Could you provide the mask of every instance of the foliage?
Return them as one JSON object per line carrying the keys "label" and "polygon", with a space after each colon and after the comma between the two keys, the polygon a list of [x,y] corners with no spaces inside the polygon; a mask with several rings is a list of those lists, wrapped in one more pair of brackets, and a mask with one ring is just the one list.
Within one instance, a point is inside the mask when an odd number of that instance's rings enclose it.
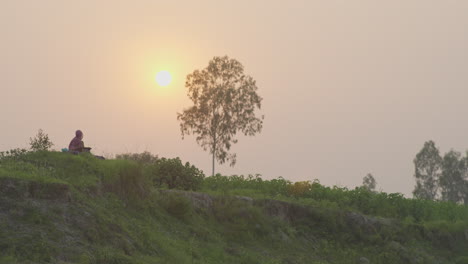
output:
{"label": "foliage", "polygon": [[148,166],[147,170],[153,183],[157,187],[166,187],[170,189],[195,190],[199,189],[204,177],[203,172],[187,161],[184,166],[179,158],[168,159],[166,158],[161,158],[156,161],[152,166]]}
{"label": "foliage", "polygon": [[39,129],[38,132],[34,138],[30,138],[30,147],[32,151],[46,151],[48,150],[54,145],[49,138],[49,136],[41,129]]}
{"label": "foliage", "polygon": [[288,191],[288,187],[291,183],[291,182],[281,177],[276,179],[268,180],[263,180],[260,175],[250,175],[246,176],[242,175],[222,176],[221,174],[217,174],[214,176],[206,177],[203,182],[203,191],[218,191],[223,193],[227,193],[233,191],[239,194],[245,194],[244,192],[239,193],[239,190],[245,191],[248,190],[253,190],[249,194],[255,193],[255,194],[259,195],[263,194],[272,197],[277,197],[283,195],[287,195]]}
{"label": "foliage", "polygon": [[196,70],[187,76],[186,85],[188,89],[188,96],[192,101],[194,105],[177,114],[177,119],[181,121],[180,128],[183,135],[197,134],[196,141],[205,150],[209,150],[213,157],[213,176],[215,159],[222,164],[229,161],[232,167],[236,161],[236,155],[229,153],[232,144],[237,143],[236,134],[240,132],[247,136],[253,136],[263,128],[263,116],[259,119],[255,114],[255,108],[260,109],[262,99],[257,93],[256,83],[252,77],[244,74],[244,67],[236,60],[225,57],[214,57],[206,68],[202,70]]}
{"label": "foliage", "polygon": [[416,186],[412,194],[417,198],[432,200],[434,200],[437,198],[438,186],[438,181],[441,174],[442,160],[438,149],[433,141],[425,142],[423,149],[417,154],[415,160],[414,158],[415,172],[414,176],[416,179]]}
{"label": "foliage", "polygon": [[467,195],[466,184],[466,180],[465,178],[467,173],[466,160],[461,158],[461,154],[452,150],[445,154],[443,158],[442,165],[442,173],[439,180],[439,185],[441,192],[441,199],[445,201],[451,201],[457,203],[463,201]]}
{"label": "foliage", "polygon": [[363,178],[363,182],[362,186],[368,190],[371,191],[375,191],[376,187],[376,181],[372,174],[370,173],[369,173]]}
{"label": "foliage", "polygon": [[398,193],[371,192],[367,188],[359,187],[352,190],[335,186],[329,187],[321,185],[319,180],[302,182],[292,183],[281,178],[270,180],[264,180],[258,175],[255,177],[251,176],[247,177],[243,176],[223,176],[219,175],[205,178],[203,186],[203,191],[211,191],[225,194],[226,193],[241,195],[250,195],[256,197],[270,197],[320,206],[348,210],[357,211],[365,214],[383,217],[401,219],[412,219],[417,222],[426,221],[435,221],[439,220],[450,221],[464,220],[468,218],[468,207],[448,202],[419,199],[409,199]]}
{"label": "foliage", "polygon": [[288,186],[288,194],[295,197],[300,197],[305,195],[306,193],[311,191],[313,186],[311,182],[309,181],[304,181],[300,182],[296,182]]}
{"label": "foliage", "polygon": [[141,153],[130,153],[118,154],[116,155],[116,159],[130,160],[135,161],[142,164],[151,164],[155,163],[158,159],[158,156],[151,153],[147,151],[145,151]]}
{"label": "foliage", "polygon": [[28,154],[28,150],[24,149],[16,148],[17,149],[13,149],[6,151],[4,151],[0,152],[0,160],[5,159],[17,159],[26,154],[27,152]]}
{"label": "foliage", "polygon": [[424,144],[423,149],[419,152],[414,160],[415,168],[416,187],[413,193],[416,198],[434,200],[439,199],[445,201],[450,201],[456,203],[463,203],[468,204],[468,152],[466,157],[462,157],[460,152],[451,150],[441,157],[433,141],[429,141]]}
{"label": "foliage", "polygon": [[[278,264],[283,263],[356,263],[362,257],[369,259],[370,263],[419,263],[438,264],[466,263],[466,243],[463,230],[468,229],[468,208],[451,202],[446,202],[404,198],[402,194],[391,194],[372,192],[364,188],[349,189],[323,186],[318,181],[293,183],[282,178],[267,180],[257,175],[224,177],[220,175],[204,178],[201,188],[212,195],[188,192],[156,189],[147,181],[152,178],[151,169],[157,164],[147,165],[127,160],[99,160],[90,155],[77,155],[55,152],[29,152],[18,155],[8,155],[0,159],[0,249],[0,263],[179,263],[183,264],[246,263]],[[48,195],[37,197],[29,195],[31,185],[45,192],[56,192],[48,188],[56,182],[67,186],[70,199],[62,200]],[[363,219],[363,227],[347,221],[350,211],[363,213],[369,216],[352,213]],[[248,194],[258,198],[252,199],[235,196]],[[145,195],[140,196],[142,185]]]}

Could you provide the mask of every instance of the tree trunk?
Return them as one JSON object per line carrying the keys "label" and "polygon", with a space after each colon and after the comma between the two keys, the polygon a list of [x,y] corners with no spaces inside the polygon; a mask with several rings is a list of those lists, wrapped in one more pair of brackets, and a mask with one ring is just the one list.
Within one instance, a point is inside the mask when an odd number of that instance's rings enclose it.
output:
{"label": "tree trunk", "polygon": [[216,175],[215,174],[215,163],[216,147],[216,135],[215,133],[213,139],[212,154],[213,154],[212,161],[212,176]]}
{"label": "tree trunk", "polygon": [[212,166],[212,176],[216,175],[215,174],[215,152],[213,151]]}

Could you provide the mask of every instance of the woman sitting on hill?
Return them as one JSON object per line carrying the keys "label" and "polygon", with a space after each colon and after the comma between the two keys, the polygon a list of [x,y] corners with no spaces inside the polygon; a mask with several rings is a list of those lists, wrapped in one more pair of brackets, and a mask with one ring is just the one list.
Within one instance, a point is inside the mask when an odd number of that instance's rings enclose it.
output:
{"label": "woman sitting on hill", "polygon": [[77,130],[75,134],[76,135],[71,141],[69,145],[69,151],[75,153],[79,153],[84,151],[85,147],[84,148],[84,143],[82,140],[84,136],[82,131],[81,130]]}
{"label": "woman sitting on hill", "polygon": [[[76,135],[71,141],[69,145],[68,151],[74,154],[78,154],[82,152],[90,152],[91,148],[87,147],[84,146],[84,142],[82,140],[84,136],[81,130],[77,130],[75,134]],[[102,156],[97,156],[95,155],[93,156],[99,159],[106,159]]]}

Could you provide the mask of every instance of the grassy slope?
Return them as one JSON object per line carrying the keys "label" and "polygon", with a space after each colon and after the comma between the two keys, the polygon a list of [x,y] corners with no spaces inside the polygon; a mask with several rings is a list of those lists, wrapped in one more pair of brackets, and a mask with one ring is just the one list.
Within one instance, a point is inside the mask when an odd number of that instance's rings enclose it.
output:
{"label": "grassy slope", "polygon": [[[333,202],[307,198],[300,199],[283,196],[274,197],[288,202],[270,201],[271,195],[259,193],[247,188],[243,188],[218,191],[212,185],[204,188],[211,196],[163,191],[152,188],[149,180],[138,165],[129,161],[108,160],[104,161],[88,156],[77,156],[59,153],[30,153],[17,159],[5,159],[0,162],[0,263],[354,263],[360,263],[358,258],[365,257],[372,263],[468,263],[468,244],[463,232],[468,226],[466,221],[437,220],[424,222],[405,219],[388,220],[376,217],[365,217]],[[253,201],[233,196],[233,194],[248,194],[257,198]]]}

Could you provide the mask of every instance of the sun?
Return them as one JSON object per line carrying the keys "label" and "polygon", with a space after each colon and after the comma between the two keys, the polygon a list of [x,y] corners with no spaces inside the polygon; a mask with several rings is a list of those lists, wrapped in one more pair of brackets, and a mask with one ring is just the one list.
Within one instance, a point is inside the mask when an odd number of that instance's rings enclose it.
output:
{"label": "sun", "polygon": [[162,86],[166,86],[170,84],[172,79],[171,74],[167,71],[161,71],[156,74],[156,78],[155,78],[158,85]]}

